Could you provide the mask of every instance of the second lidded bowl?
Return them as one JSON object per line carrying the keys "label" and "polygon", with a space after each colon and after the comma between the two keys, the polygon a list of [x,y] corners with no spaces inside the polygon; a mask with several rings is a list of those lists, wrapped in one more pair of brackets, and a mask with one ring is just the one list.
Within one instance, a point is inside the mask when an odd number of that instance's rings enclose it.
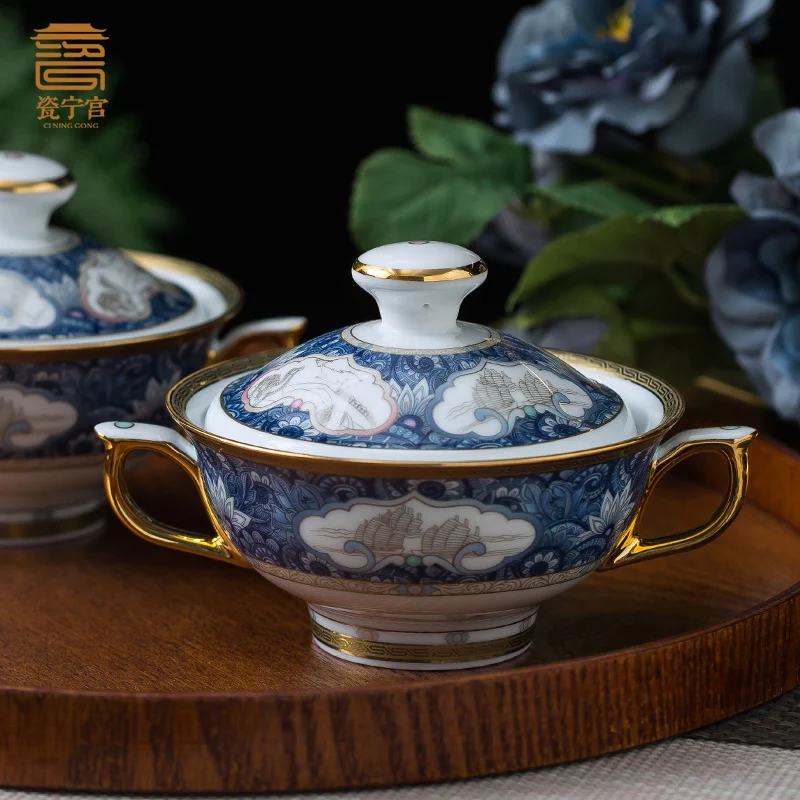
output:
{"label": "second lidded bowl", "polygon": [[215,359],[240,352],[239,348],[257,340],[261,347],[289,345],[299,340],[305,321],[299,318],[267,320],[240,327],[220,341],[218,332],[240,309],[243,295],[236,284],[216,270],[165,256],[119,251],[49,224],[52,212],[73,197],[77,183],[63,165],[38,155],[0,151],[0,546],[62,541],[100,530],[107,512],[102,476],[103,449],[93,430],[97,423],[114,416],[123,425],[139,422],[167,422],[165,394],[177,381]]}
{"label": "second lidded bowl", "polygon": [[[676,390],[647,373],[588,357],[548,352],[492,329],[456,320],[461,300],[486,279],[486,267],[475,253],[454,245],[421,241],[389,245],[364,253],[351,269],[354,280],[377,299],[381,320],[353,325],[303,344],[266,363],[264,356],[227,362],[187,377],[170,392],[167,408],[185,435],[159,426],[108,422],[95,429],[106,444],[106,488],[116,513],[133,531],[149,540],[250,567],[309,604],[315,643],[330,654],[364,664],[396,668],[447,669],[487,665],[514,657],[528,648],[539,603],[572,587],[593,571],[702,544],[723,530],[739,510],[746,490],[748,444],[756,433],[750,428],[715,428],[679,433],[663,445],[661,440],[682,414],[683,402]],[[649,491],[665,471],[689,454],[715,450],[727,459],[731,481],[725,501],[707,525],[648,543],[636,530]],[[209,540],[156,523],[138,507],[128,491],[123,470],[127,455],[143,448],[170,456],[194,477],[217,534]]]}

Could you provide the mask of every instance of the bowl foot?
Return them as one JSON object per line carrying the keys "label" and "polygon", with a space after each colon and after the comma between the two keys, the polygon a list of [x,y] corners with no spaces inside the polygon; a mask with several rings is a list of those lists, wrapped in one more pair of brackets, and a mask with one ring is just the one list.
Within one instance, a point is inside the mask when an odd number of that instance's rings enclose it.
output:
{"label": "bowl foot", "polygon": [[316,607],[310,607],[313,642],[327,653],[354,663],[384,668],[412,670],[449,670],[481,667],[499,663],[517,657],[531,645],[537,608],[493,617],[454,617],[449,620],[435,619],[428,625],[417,617],[406,619],[395,615],[390,620],[359,618],[352,624],[341,621],[343,614],[337,609],[331,609],[339,619],[333,619]]}
{"label": "bowl foot", "polygon": [[104,499],[94,499],[80,504],[32,511],[0,512],[0,548],[16,548],[66,543],[93,536],[104,528],[106,520],[106,504]]}

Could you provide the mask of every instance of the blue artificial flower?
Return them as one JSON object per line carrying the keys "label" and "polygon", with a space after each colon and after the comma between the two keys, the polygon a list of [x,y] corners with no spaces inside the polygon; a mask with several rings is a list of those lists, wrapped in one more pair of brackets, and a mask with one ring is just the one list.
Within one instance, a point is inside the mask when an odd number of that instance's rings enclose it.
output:
{"label": "blue artificial flower", "polygon": [[765,121],[754,130],[755,146],[772,164],[775,179],[742,172],[731,185],[731,196],[749,216],[730,230],[710,255],[706,264],[706,282],[714,324],[761,395],[783,419],[800,420],[800,109],[791,109]]}
{"label": "blue artificial flower", "polygon": [[755,78],[746,43],[765,36],[767,16],[774,0],[607,0],[545,0],[539,6],[521,11],[514,19],[500,50],[495,98],[503,110],[496,121],[514,131],[516,137],[540,151],[586,153],[594,149],[597,125],[603,122],[636,135],[658,129],[658,145],[678,155],[693,155],[723,144],[745,124]]}

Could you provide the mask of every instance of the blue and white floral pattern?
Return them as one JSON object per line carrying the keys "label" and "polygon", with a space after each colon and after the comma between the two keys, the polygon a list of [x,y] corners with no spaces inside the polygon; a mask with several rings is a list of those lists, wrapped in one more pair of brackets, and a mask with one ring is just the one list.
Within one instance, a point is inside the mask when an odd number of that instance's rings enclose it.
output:
{"label": "blue and white floral pattern", "polygon": [[117,251],[76,236],[76,243],[59,252],[35,255],[0,255],[0,339],[54,338],[111,334],[146,328],[169,321],[189,311],[194,305],[193,297],[183,289],[158,278]]}
{"label": "blue and white floral pattern", "polygon": [[268,433],[322,443],[377,448],[420,449],[465,449],[516,446],[561,439],[597,428],[617,416],[623,404],[615,392],[582,376],[559,359],[515,337],[505,335],[489,340],[487,345],[435,353],[386,351],[358,342],[349,329],[341,329],[300,345],[254,374],[237,379],[223,391],[222,402],[227,414],[243,424]]}
{"label": "blue and white floral pattern", "polygon": [[94,432],[94,425],[111,419],[169,425],[170,420],[164,401],[168,391],[180,379],[205,365],[209,344],[208,336],[170,348],[120,357],[38,363],[0,364],[0,459],[59,457],[103,452],[103,443]]}
{"label": "blue and white floral pattern", "polygon": [[[652,448],[615,460],[571,470],[528,476],[445,480],[367,479],[314,474],[253,463],[215,451],[196,441],[204,484],[220,523],[229,531],[237,548],[253,561],[318,575],[406,584],[505,580],[556,573],[599,562],[618,541],[642,498],[652,458]],[[307,531],[307,521],[313,520],[313,530]],[[487,530],[479,529],[482,521],[489,523]],[[353,522],[345,519],[353,511]]]}

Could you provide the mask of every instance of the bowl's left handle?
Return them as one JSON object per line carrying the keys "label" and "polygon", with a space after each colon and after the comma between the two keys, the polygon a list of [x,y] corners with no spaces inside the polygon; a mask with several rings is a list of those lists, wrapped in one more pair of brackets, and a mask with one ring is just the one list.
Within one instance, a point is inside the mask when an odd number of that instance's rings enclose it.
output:
{"label": "bowl's left handle", "polygon": [[307,327],[307,318],[298,316],[268,318],[236,326],[222,337],[212,342],[209,355],[209,363],[217,363],[228,359],[266,351],[292,348],[298,344]]}
{"label": "bowl's left handle", "polygon": [[[143,423],[119,422],[106,422],[96,426],[95,431],[105,444],[104,484],[110,505],[121,521],[137,535],[149,541],[163,546],[186,551],[243,566],[249,566],[230,543],[226,532],[221,526],[204,490],[196,449],[189,441],[170,428]],[[175,462],[189,475],[200,494],[206,511],[214,526],[215,535],[210,538],[157,521],[138,504],[130,493],[125,472],[125,464],[128,456],[135,451],[147,451],[160,454]]]}
{"label": "bowl's left handle", "polygon": [[[726,427],[688,430],[677,434],[656,449],[643,499],[616,546],[607,557],[600,570],[606,570],[643,560],[701,546],[721,533],[735,518],[744,502],[748,479],[748,447],[757,434],[751,427]],[[718,509],[707,522],[693,529],[658,538],[644,539],[639,534],[639,527],[646,503],[659,480],[673,467],[686,458],[704,452],[715,453],[724,457],[728,470],[728,485],[726,493]]]}

